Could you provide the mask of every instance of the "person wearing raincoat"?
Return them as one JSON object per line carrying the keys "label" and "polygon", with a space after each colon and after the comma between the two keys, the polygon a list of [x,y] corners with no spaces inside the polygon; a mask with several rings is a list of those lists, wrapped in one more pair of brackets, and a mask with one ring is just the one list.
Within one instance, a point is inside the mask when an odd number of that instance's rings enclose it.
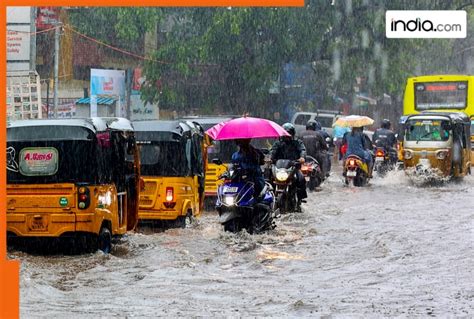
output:
{"label": "person wearing raincoat", "polygon": [[347,150],[345,154],[345,159],[350,155],[355,155],[361,158],[368,166],[370,176],[372,175],[373,163],[373,158],[371,153],[369,150],[373,147],[369,137],[363,133],[363,127],[353,127],[351,132],[347,132],[344,136],[344,143],[347,144]]}
{"label": "person wearing raincoat", "polygon": [[[299,139],[295,137],[296,131],[294,126],[290,123],[284,123],[283,128],[291,135],[289,136],[281,137],[280,140],[274,143],[271,150],[271,159],[274,164],[278,159],[297,160],[301,163],[304,163],[306,154],[306,149],[304,143]],[[304,199],[307,198],[306,181],[300,169],[298,169],[295,175],[297,190],[298,208],[299,208]]]}
{"label": "person wearing raincoat", "polygon": [[253,147],[250,143],[251,139],[237,139],[236,143],[240,149],[232,155],[231,163],[239,165],[243,169],[247,171],[248,176],[254,183],[254,191],[255,189],[254,197],[258,198],[265,185],[265,182],[261,168],[264,163],[264,154],[259,150]]}

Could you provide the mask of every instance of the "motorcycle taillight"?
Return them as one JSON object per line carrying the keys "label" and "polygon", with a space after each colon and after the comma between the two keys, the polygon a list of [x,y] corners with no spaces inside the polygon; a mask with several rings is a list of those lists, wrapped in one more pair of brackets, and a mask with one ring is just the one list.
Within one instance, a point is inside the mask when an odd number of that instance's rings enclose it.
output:
{"label": "motorcycle taillight", "polygon": [[377,150],[376,155],[378,157],[384,157],[384,151],[382,150]]}

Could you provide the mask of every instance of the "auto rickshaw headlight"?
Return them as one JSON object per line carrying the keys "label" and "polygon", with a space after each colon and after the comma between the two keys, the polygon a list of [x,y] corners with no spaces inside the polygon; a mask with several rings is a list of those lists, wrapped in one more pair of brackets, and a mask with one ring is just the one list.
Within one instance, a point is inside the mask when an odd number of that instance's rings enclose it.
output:
{"label": "auto rickshaw headlight", "polygon": [[443,160],[447,157],[448,153],[448,151],[446,150],[440,150],[436,152],[436,158],[439,160]]}
{"label": "auto rickshaw headlight", "polygon": [[408,160],[412,158],[413,156],[413,152],[409,150],[404,150],[403,153],[404,159]]}

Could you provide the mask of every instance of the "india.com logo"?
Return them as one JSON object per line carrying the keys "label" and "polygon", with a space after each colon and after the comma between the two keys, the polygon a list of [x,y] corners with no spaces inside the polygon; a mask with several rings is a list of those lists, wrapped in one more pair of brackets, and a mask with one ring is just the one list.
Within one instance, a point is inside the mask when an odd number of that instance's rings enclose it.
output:
{"label": "india.com logo", "polygon": [[467,27],[467,16],[466,11],[389,11],[386,11],[386,34],[387,38],[465,38]]}
{"label": "india.com logo", "polygon": [[417,17],[416,20],[411,20],[407,21],[401,20],[396,20],[392,19],[391,26],[391,31],[397,32],[397,30],[410,31],[408,32],[423,31],[428,32],[432,31],[436,32],[437,31],[443,31],[447,32],[454,31],[462,31],[462,24],[439,24],[435,25],[431,20],[423,20]]}

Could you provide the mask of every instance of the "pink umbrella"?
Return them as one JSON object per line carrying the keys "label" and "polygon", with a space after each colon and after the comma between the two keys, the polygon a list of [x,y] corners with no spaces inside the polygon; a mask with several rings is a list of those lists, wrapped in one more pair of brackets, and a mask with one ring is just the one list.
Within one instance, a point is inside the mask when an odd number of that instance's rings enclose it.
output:
{"label": "pink umbrella", "polygon": [[246,117],[241,117],[217,124],[206,131],[209,136],[215,140],[231,140],[236,139],[259,138],[267,138],[285,136],[291,136],[279,125],[272,121],[260,118]]}

